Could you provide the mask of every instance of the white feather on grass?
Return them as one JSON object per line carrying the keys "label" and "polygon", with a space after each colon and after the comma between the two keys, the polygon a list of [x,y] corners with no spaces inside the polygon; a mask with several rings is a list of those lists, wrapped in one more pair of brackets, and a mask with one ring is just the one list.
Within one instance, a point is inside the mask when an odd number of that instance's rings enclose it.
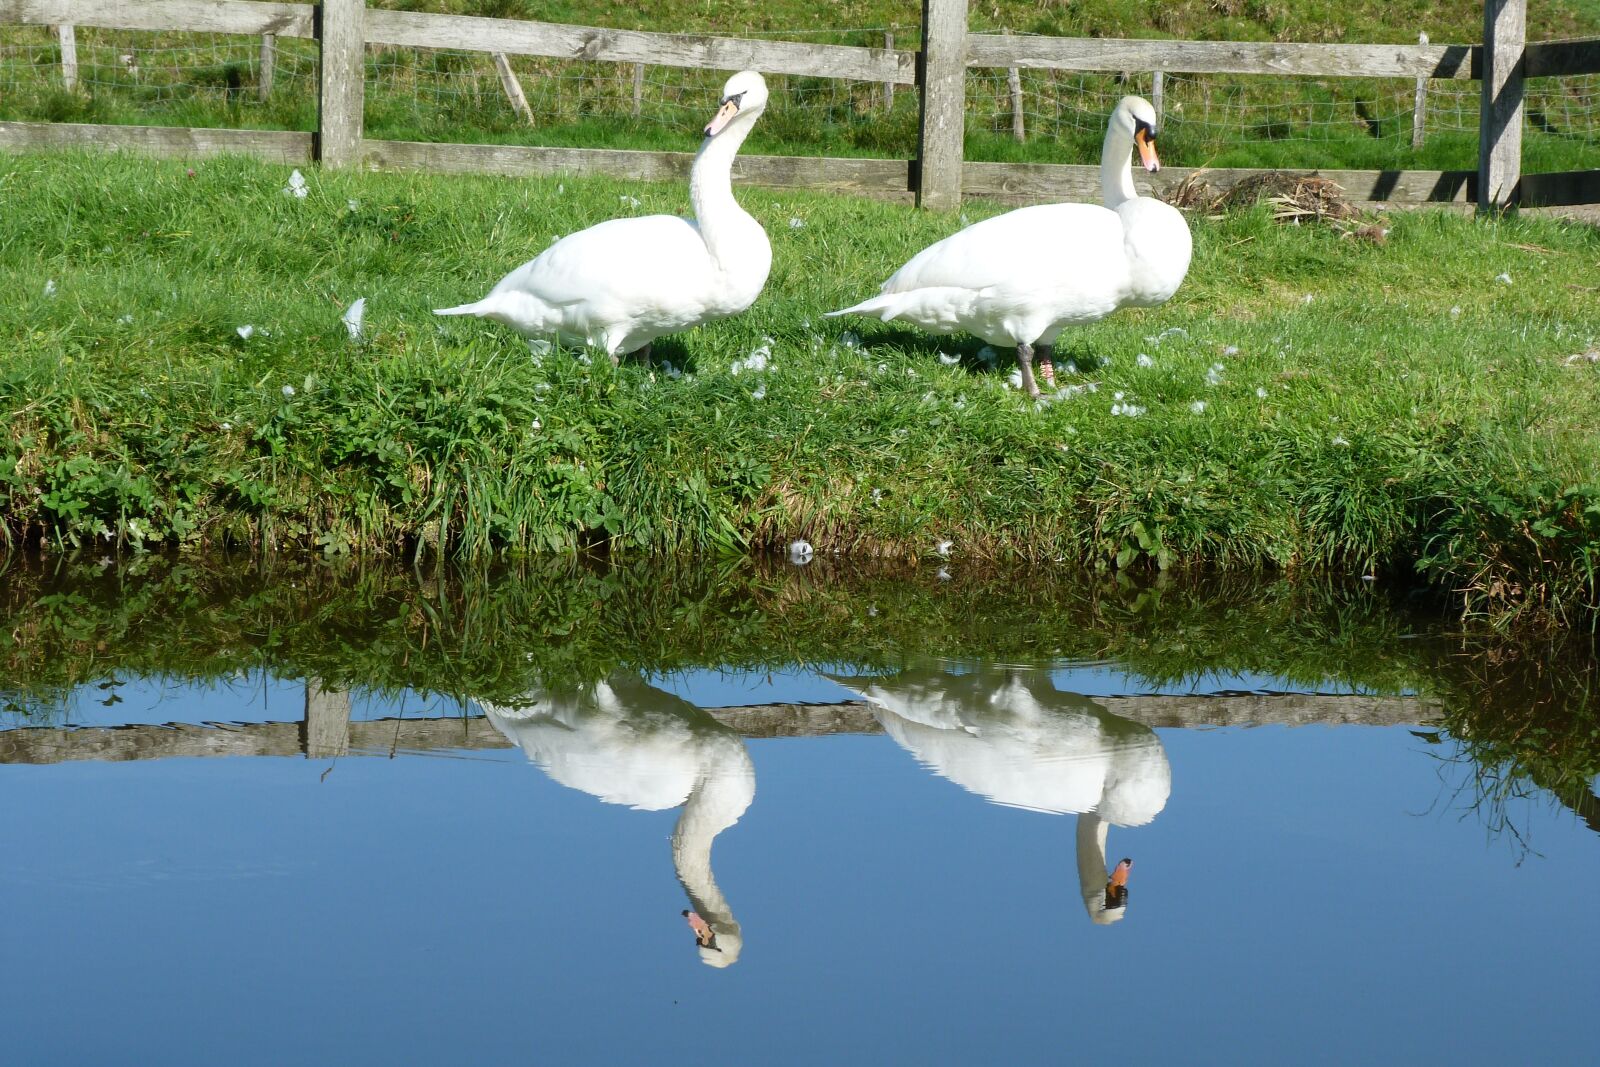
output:
{"label": "white feather on grass", "polygon": [[350,341],[357,342],[362,341],[362,336],[366,298],[362,297],[355,300],[344,312],[341,319],[347,330]]}

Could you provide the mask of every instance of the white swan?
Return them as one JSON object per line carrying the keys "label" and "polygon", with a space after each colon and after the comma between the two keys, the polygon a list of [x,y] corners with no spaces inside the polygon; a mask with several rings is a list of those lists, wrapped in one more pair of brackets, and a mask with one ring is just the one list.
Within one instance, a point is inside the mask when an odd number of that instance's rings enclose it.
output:
{"label": "white swan", "polygon": [[886,677],[858,678],[828,676],[872,703],[875,716],[896,742],[936,773],[997,804],[1050,813],[1078,813],[1076,852],[1081,895],[1090,919],[1097,924],[1113,923],[1125,916],[1130,860],[1124,859],[1108,875],[1105,851],[1109,825],[1138,826],[1150,822],[1165,806],[1171,787],[1170,767],[1159,739],[1149,728],[1114,715],[1086,697],[1055,689],[1048,671],[959,664],[915,666]]}
{"label": "white swan", "polygon": [[907,322],[936,333],[969,332],[995,345],[1015,345],[1023,384],[1032,397],[1039,393],[1032,369],[1035,345],[1041,358],[1040,377],[1053,381],[1052,347],[1064,327],[1097,321],[1122,306],[1156,306],[1171,297],[1185,276],[1191,258],[1192,238],[1181,212],[1158,200],[1137,195],[1130,165],[1130,152],[1136,147],[1147,170],[1158,170],[1154,109],[1144,99],[1128,95],[1120,101],[1109,119],[1100,166],[1104,206],[1072,203],[1024,207],[972,225],[918,253],[885,282],[877,296],[829,315],[858,313]]}
{"label": "white swan", "polygon": [[529,692],[515,707],[479,702],[491,723],[555,781],[608,802],[651,811],[684,806],[671,838],[674,866],[699,924],[691,920],[701,960],[712,967],[726,967],[737,961],[742,949],[742,931],[711,873],[711,850],[715,836],[738,821],[754,798],[754,769],[741,737],[689,703],[628,674],[619,673],[595,684]]}
{"label": "white swan", "polygon": [[528,338],[554,335],[566,344],[602,347],[616,364],[619,352],[646,355],[655,338],[743,311],[756,301],[771,267],[771,246],[761,225],[738,205],[732,194],[731,167],[737,151],[766,105],[768,92],[761,74],[747,70],[729,78],[693,165],[689,186],[695,218],[660,215],[609,220],[565,237],[503,278],[482,301],[435,311],[440,315],[475,315],[503,323]]}

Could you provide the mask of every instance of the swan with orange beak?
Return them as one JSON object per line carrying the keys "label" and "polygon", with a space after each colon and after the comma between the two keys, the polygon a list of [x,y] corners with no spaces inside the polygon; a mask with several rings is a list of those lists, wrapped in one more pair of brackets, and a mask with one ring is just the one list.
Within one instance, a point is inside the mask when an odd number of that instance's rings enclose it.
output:
{"label": "swan with orange beak", "polygon": [[690,172],[691,217],[655,215],[610,220],[566,236],[500,280],[483,300],[435,311],[440,315],[472,315],[497,321],[530,338],[554,336],[567,345],[590,345],[603,349],[615,364],[622,353],[646,359],[655,338],[745,311],[761,293],[771,268],[771,245],[762,227],[733,197],[730,174],[735,155],[767,104],[768,90],[760,73],[745,70],[727,80]]}
{"label": "swan with orange beak", "polygon": [[1109,118],[1101,160],[1103,205],[1067,203],[1024,207],[974,224],[918,253],[884,283],[878,295],[829,315],[859,314],[909,323],[935,333],[969,332],[994,345],[1016,346],[1020,383],[1032,397],[1040,395],[1032,367],[1037,352],[1042,380],[1053,384],[1052,348],[1067,327],[1095,322],[1122,307],[1151,307],[1169,300],[1185,277],[1192,254],[1192,239],[1183,215],[1170,205],[1137,192],[1129,160],[1134,149],[1145,171],[1158,170],[1155,109],[1140,97],[1123,97]]}
{"label": "swan with orange beak", "polygon": [[1134,146],[1146,171],[1153,173],[1159,171],[1160,164],[1155,145],[1156,131],[1151,123],[1135,115]]}
{"label": "swan with orange beak", "polygon": [[1108,872],[1106,849],[1110,827],[1146,826],[1165,808],[1171,789],[1171,770],[1162,744],[1151,728],[1113,714],[1089,697],[1056,688],[1050,667],[1029,668],[962,661],[928,660],[885,674],[851,675],[831,672],[825,675],[868,702],[885,732],[927,769],[996,804],[1051,814],[1076,813],[1076,865],[1082,902],[1091,922],[1098,926],[1118,922],[1126,916],[1131,859],[1123,859]]}
{"label": "swan with orange beak", "polygon": [[712,119],[704,129],[704,137],[711,138],[718,134],[740,113],[744,99],[748,93],[748,89],[735,92],[727,92],[735,83],[731,82],[725,88],[725,92]]}

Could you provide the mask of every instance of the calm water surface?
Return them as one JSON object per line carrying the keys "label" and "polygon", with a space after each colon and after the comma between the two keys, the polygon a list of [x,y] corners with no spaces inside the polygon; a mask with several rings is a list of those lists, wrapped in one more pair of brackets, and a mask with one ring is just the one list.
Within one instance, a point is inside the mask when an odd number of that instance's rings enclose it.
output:
{"label": "calm water surface", "polygon": [[[1519,671],[1529,654],[1440,634],[1360,592],[1205,594],[1118,591],[1003,610],[992,587],[946,587],[913,574],[860,587],[778,575],[738,589],[646,578],[647,598],[536,574],[517,602],[339,577],[230,598],[196,574],[81,585],[23,574],[6,603],[9,711],[0,718],[0,839],[7,1061],[20,1063],[771,1062],[1039,1062],[1120,1057],[1136,1062],[1577,1061],[1591,1050],[1600,855],[1590,708],[1564,689],[1593,675],[1587,659]],[[426,685],[397,683],[444,662],[459,669]]]}

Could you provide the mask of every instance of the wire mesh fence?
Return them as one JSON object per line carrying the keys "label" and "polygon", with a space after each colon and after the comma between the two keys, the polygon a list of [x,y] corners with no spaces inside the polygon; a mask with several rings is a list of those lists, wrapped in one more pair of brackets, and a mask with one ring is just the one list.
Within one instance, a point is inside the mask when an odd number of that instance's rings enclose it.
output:
{"label": "wire mesh fence", "polygon": [[[1433,163],[1473,167],[1479,104],[1476,81],[1426,81],[1420,101],[1416,80],[1171,74],[1137,71],[1120,74],[980,68],[969,71],[966,94],[969,159],[1095,162],[1108,111],[1128,91],[1159,98],[1164,151],[1174,162],[1239,165],[1368,166],[1417,161],[1405,154],[1438,142],[1455,149],[1436,152]],[[368,45],[366,65],[366,135],[374,138],[691,149],[727,73],[689,68]],[[0,117],[49,121],[92,121],[310,130],[316,125],[317,44],[304,39],[77,28],[69,55],[52,27],[0,26]],[[749,148],[758,152],[911,157],[916,152],[917,96],[909,87],[794,75],[770,75],[771,100]],[[1550,169],[1600,149],[1600,74],[1529,80],[1526,109],[1528,143],[1554,146]],[[916,47],[916,30],[858,27],[761,32],[760,38],[883,47],[889,34],[902,49]],[[1527,169],[1541,169],[1540,150],[1533,148]]]}
{"label": "wire mesh fence", "polygon": [[[79,27],[73,30],[76,55],[76,89],[90,95],[115,94],[131,102],[160,102],[195,94],[211,94],[222,100],[257,85],[261,77],[262,45],[260,39],[233,35],[185,34],[182,44],[171,44],[172,34]],[[52,26],[0,26],[0,92],[9,97],[63,87],[64,67],[61,40]],[[278,85],[291,89],[295,82],[314,88],[317,65],[317,43],[305,39],[275,38],[273,66]]]}
{"label": "wire mesh fence", "polygon": [[[1104,134],[1105,119],[1122,95],[1136,93],[1155,100],[1161,113],[1161,137],[1164,148],[1191,165],[1234,155],[1245,165],[1250,155],[1284,155],[1296,149],[1304,160],[1349,158],[1352,165],[1361,165],[1379,151],[1397,154],[1442,140],[1461,149],[1461,166],[1473,166],[1480,107],[1478,82],[1461,80],[1424,80],[1420,93],[1416,79],[1278,77],[1134,72],[1113,75],[1051,70],[980,69],[969,72],[967,91],[968,119],[993,138],[1073,144],[1089,151]],[[1527,83],[1526,118],[1528,137],[1559,138],[1577,149],[1600,150],[1600,75],[1533,79]]]}
{"label": "wire mesh fence", "polygon": [[[527,56],[494,57],[484,53],[374,47],[368,55],[367,123],[373,137],[387,130],[424,140],[458,140],[464,127],[499,139],[512,138],[530,143],[559,144],[581,140],[613,147],[693,147],[729,72],[629,63],[575,61]],[[767,77],[771,98],[752,145],[755,150],[821,154],[836,152],[904,157],[915,151],[916,101],[914,93],[886,91],[881,84],[773,73]],[[825,36],[834,44],[845,38],[884,40],[882,31],[798,31],[788,37]],[[515,91],[507,88],[507,71],[517,82]]]}
{"label": "wire mesh fence", "polygon": [[65,40],[53,27],[0,25],[0,117],[23,120],[175,123],[196,118],[211,126],[314,129],[319,47],[314,40],[214,34],[183,34],[76,27]]}

